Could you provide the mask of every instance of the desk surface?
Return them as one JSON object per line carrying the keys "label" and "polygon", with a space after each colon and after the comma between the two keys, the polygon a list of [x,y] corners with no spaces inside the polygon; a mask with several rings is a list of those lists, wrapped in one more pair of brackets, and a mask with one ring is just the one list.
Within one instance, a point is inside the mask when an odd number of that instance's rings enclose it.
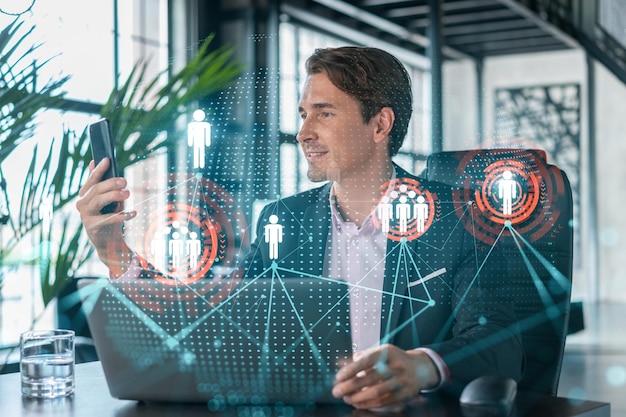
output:
{"label": "desk surface", "polygon": [[[19,373],[0,375],[0,416],[20,417],[49,415],[60,416],[129,417],[142,416],[159,417],[172,416],[261,417],[280,416],[361,417],[384,416],[384,414],[356,410],[348,406],[321,406],[314,408],[295,408],[284,406],[260,406],[236,407],[219,413],[211,412],[203,404],[148,404],[116,399],[110,396],[101,366],[99,362],[81,364],[76,366],[76,388],[73,396],[57,400],[38,400],[21,397]],[[516,417],[528,416],[539,417],[581,416],[610,417],[610,404],[591,401],[573,400],[557,397],[540,397],[519,393],[518,398]],[[400,413],[393,413],[394,417],[427,415],[432,416],[462,416],[459,406],[455,401],[443,401],[437,397],[426,398],[424,404],[406,409]]]}

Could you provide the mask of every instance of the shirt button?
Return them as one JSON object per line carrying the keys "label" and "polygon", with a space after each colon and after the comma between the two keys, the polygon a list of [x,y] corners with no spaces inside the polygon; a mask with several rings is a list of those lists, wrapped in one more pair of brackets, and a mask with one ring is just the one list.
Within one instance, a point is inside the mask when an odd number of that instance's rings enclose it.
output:
{"label": "shirt button", "polygon": [[355,353],[357,351],[358,347],[357,343],[352,343],[352,349]]}
{"label": "shirt button", "polygon": [[359,241],[355,239],[356,240],[352,240],[352,242],[353,246],[358,247],[359,245]]}

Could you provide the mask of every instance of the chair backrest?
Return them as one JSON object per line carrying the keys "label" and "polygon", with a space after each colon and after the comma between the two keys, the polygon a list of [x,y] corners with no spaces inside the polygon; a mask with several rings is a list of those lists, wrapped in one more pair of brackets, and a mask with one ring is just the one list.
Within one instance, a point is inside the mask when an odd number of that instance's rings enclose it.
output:
{"label": "chair backrest", "polygon": [[467,212],[461,208],[470,204],[477,208],[472,216],[465,216],[465,225],[480,240],[492,244],[503,229],[504,231],[498,242],[504,253],[511,290],[514,294],[515,310],[520,326],[525,357],[525,371],[518,385],[520,389],[552,395],[556,395],[567,331],[570,305],[573,255],[573,215],[571,187],[565,173],[556,166],[547,164],[545,152],[541,150],[497,149],[477,149],[435,153],[428,158],[426,170],[422,175],[429,179],[448,184],[454,188],[455,204],[459,204],[459,213]]}

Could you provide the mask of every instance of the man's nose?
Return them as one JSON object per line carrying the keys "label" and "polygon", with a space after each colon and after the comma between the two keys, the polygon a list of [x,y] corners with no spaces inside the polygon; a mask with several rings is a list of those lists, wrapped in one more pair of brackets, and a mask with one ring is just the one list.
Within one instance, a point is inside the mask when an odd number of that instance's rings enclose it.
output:
{"label": "man's nose", "polygon": [[297,134],[296,137],[297,141],[301,143],[304,142],[309,141],[314,139],[315,137],[314,129],[312,128],[312,124],[311,122],[307,120],[303,120],[300,129]]}

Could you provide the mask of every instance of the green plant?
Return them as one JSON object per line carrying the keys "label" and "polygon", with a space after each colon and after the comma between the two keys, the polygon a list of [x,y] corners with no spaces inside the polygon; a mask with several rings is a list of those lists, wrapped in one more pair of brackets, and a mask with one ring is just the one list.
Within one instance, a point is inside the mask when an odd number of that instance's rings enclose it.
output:
{"label": "green plant", "polygon": [[[76,272],[92,253],[92,249],[73,210],[63,210],[77,198],[80,187],[88,175],[88,163],[91,158],[86,128],[80,132],[65,130],[61,138],[55,141],[41,162],[37,145],[25,178],[19,213],[11,213],[12,237],[8,245],[2,248],[2,256],[8,256],[17,247],[20,240],[33,233],[38,233],[38,240],[42,243],[38,249],[43,301],[46,306],[72,278]],[[224,47],[210,51],[211,36],[201,44],[195,57],[163,84],[164,74],[149,77],[146,72],[148,62],[138,62],[127,79],[111,92],[107,101],[101,108],[100,115],[111,121],[119,166],[123,168],[145,159],[152,153],[161,151],[172,145],[163,132],[172,132],[175,128],[177,120],[201,99],[228,86],[242,70],[242,66],[233,61],[233,49]],[[39,217],[39,210],[49,197],[55,214],[52,224],[45,230]],[[52,95],[66,80],[62,79],[48,86],[48,101],[39,104],[37,108],[54,107],[54,100],[62,100],[62,94]],[[17,148],[29,135],[23,134],[16,138],[13,133],[8,139],[3,135],[0,150]],[[34,113],[28,120],[17,119],[9,129],[16,132],[26,130],[27,123],[32,123]],[[37,74],[30,77],[20,79],[21,89],[26,89]],[[55,245],[51,244],[51,233],[55,238]],[[9,151],[3,154],[2,160],[9,155]],[[41,93],[34,94],[42,100]],[[7,36],[15,35],[14,31]]]}
{"label": "green plant", "polygon": [[[63,93],[59,91],[69,78],[65,77],[43,83],[39,80],[39,71],[50,60],[34,61],[29,57],[41,46],[37,44],[27,44],[33,29],[23,30],[23,22],[15,20],[0,32],[0,180],[4,181],[5,176],[2,170],[2,165],[19,146],[32,137],[36,122],[36,118],[42,109],[57,107],[63,100]],[[10,212],[10,196],[6,193],[0,193],[3,221],[8,223],[3,226],[10,230],[9,239],[0,246],[0,287],[6,270],[17,263],[14,252],[19,243],[36,225],[27,211],[35,202],[30,200],[17,216]],[[24,262],[24,256],[20,256],[19,261]],[[34,261],[32,255],[29,260]]]}
{"label": "green plant", "polygon": [[22,34],[22,22],[15,21],[0,32],[0,116],[0,161],[4,161],[20,144],[31,136],[34,126],[35,116],[44,108],[58,106],[65,95],[59,91],[69,77],[64,77],[57,80],[51,80],[42,85],[39,79],[39,71],[49,60],[41,62],[29,61],[29,56],[41,45],[25,45],[33,28]]}

